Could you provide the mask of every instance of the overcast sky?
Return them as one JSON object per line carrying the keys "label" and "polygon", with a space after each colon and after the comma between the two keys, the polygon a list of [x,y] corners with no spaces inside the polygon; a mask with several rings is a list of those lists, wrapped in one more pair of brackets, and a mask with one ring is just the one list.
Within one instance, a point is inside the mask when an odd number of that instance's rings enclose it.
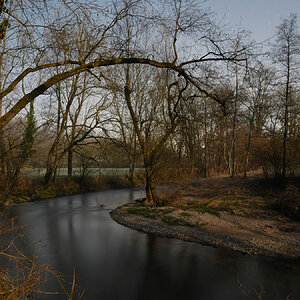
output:
{"label": "overcast sky", "polygon": [[250,30],[253,34],[253,38],[258,42],[260,42],[271,37],[276,31],[276,26],[280,24],[282,17],[287,17],[292,12],[298,14],[298,25],[300,25],[300,0],[208,0],[208,3],[212,10],[216,12],[219,20],[224,17],[223,22],[231,24],[239,24],[241,23],[244,28]]}

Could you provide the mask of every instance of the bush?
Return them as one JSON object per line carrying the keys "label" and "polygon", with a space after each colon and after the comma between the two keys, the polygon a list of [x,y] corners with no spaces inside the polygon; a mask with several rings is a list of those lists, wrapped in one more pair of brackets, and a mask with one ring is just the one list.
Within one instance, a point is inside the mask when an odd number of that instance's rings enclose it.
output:
{"label": "bush", "polygon": [[292,184],[288,184],[290,185],[287,185],[283,193],[281,193],[278,200],[275,205],[275,208],[290,217],[295,219],[300,220],[300,188]]}

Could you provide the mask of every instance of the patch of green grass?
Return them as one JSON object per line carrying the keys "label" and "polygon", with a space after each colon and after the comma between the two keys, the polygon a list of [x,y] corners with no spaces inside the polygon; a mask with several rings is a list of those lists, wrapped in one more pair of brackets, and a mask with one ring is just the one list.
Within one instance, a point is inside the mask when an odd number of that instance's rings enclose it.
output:
{"label": "patch of green grass", "polygon": [[193,227],[193,225],[180,218],[176,218],[172,216],[163,216],[162,221],[166,224],[172,226],[186,226]]}
{"label": "patch of green grass", "polygon": [[144,201],[138,201],[140,202],[136,202],[134,205],[127,208],[127,211],[132,214],[140,215],[146,217],[154,219],[157,219],[164,215],[166,215],[170,213],[175,210],[172,208],[164,208],[164,209],[148,207],[145,205]]}
{"label": "patch of green grass", "polygon": [[[169,215],[167,215],[175,210],[172,208],[156,208],[145,206],[144,202],[136,202],[133,206],[127,207],[127,209],[128,213],[142,216],[147,218],[154,219],[160,219],[166,224],[170,226],[180,226],[197,227],[201,227],[207,225],[207,223],[201,223],[201,224],[198,222],[195,224],[190,223],[180,217],[176,217]],[[180,216],[185,217],[189,217],[193,215],[187,212],[181,212]],[[217,212],[219,212],[212,208],[206,207],[206,211],[209,211],[216,214]]]}
{"label": "patch of green grass", "polygon": [[215,215],[219,217],[220,215],[220,210],[219,210],[215,208],[209,207],[204,205],[203,207],[202,205],[201,209],[200,207],[201,211],[209,213]]}
{"label": "patch of green grass", "polygon": [[166,208],[161,210],[160,210],[163,215],[168,214],[174,211],[174,209],[172,208]]}
{"label": "patch of green grass", "polygon": [[192,205],[194,206],[189,207],[189,209],[193,209],[199,211],[209,213],[215,215],[219,217],[220,215],[220,210],[216,208],[210,207],[209,207],[207,203],[203,204],[197,204],[199,203]]}
{"label": "patch of green grass", "polygon": [[191,215],[191,214],[186,212],[182,212],[180,215],[184,217],[190,217]]}
{"label": "patch of green grass", "polygon": [[145,204],[145,200],[144,199],[142,200],[137,200],[133,206],[134,207],[145,207],[146,205]]}

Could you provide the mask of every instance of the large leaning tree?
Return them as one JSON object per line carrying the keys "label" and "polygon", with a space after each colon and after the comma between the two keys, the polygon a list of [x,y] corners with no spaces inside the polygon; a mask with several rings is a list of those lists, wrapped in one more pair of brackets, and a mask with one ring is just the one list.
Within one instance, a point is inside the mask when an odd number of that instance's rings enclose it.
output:
{"label": "large leaning tree", "polygon": [[[177,97],[179,102],[188,97],[184,94],[187,85],[194,87],[198,94],[214,100],[225,108],[226,102],[214,92],[213,82],[208,84],[202,77],[204,64],[224,65],[231,64],[243,64],[247,61],[246,47],[241,43],[234,47],[234,36],[217,26],[212,13],[205,8],[205,1],[197,0],[170,0],[156,1],[132,0],[110,1],[106,4],[100,1],[30,0],[1,0],[0,5],[1,12],[0,59],[0,131],[37,97],[42,101],[48,101],[47,92],[62,81],[86,72],[100,80],[112,66],[137,64],[159,69],[164,69],[176,76],[180,84]],[[130,36],[130,40],[124,38],[119,32],[125,20],[129,22],[134,34]],[[88,29],[85,40],[71,32],[81,24]],[[53,48],[60,44],[65,45],[61,55],[53,56]],[[161,55],[160,46],[168,47],[168,55]],[[56,43],[48,39],[49,35],[57,37]],[[78,56],[78,44],[82,50]],[[134,44],[134,49],[128,46]],[[55,68],[55,72],[49,71]]]}

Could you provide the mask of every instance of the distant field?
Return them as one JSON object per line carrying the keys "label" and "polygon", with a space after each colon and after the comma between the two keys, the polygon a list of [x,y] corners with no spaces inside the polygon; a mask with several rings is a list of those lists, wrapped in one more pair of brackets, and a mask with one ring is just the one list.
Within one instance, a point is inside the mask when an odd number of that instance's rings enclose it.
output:
{"label": "distant field", "polygon": [[[88,176],[99,176],[103,175],[105,176],[124,175],[128,175],[129,173],[129,169],[127,168],[89,168],[85,170],[85,175]],[[34,168],[32,169],[28,169],[23,171],[24,176],[29,177],[41,177],[45,175],[46,169],[47,168]],[[66,168],[58,168],[57,171],[59,176],[67,176],[68,174],[68,169]],[[73,168],[73,176],[80,176],[83,174],[83,170],[79,168]],[[139,173],[143,171],[143,168],[136,168],[134,173]]]}

